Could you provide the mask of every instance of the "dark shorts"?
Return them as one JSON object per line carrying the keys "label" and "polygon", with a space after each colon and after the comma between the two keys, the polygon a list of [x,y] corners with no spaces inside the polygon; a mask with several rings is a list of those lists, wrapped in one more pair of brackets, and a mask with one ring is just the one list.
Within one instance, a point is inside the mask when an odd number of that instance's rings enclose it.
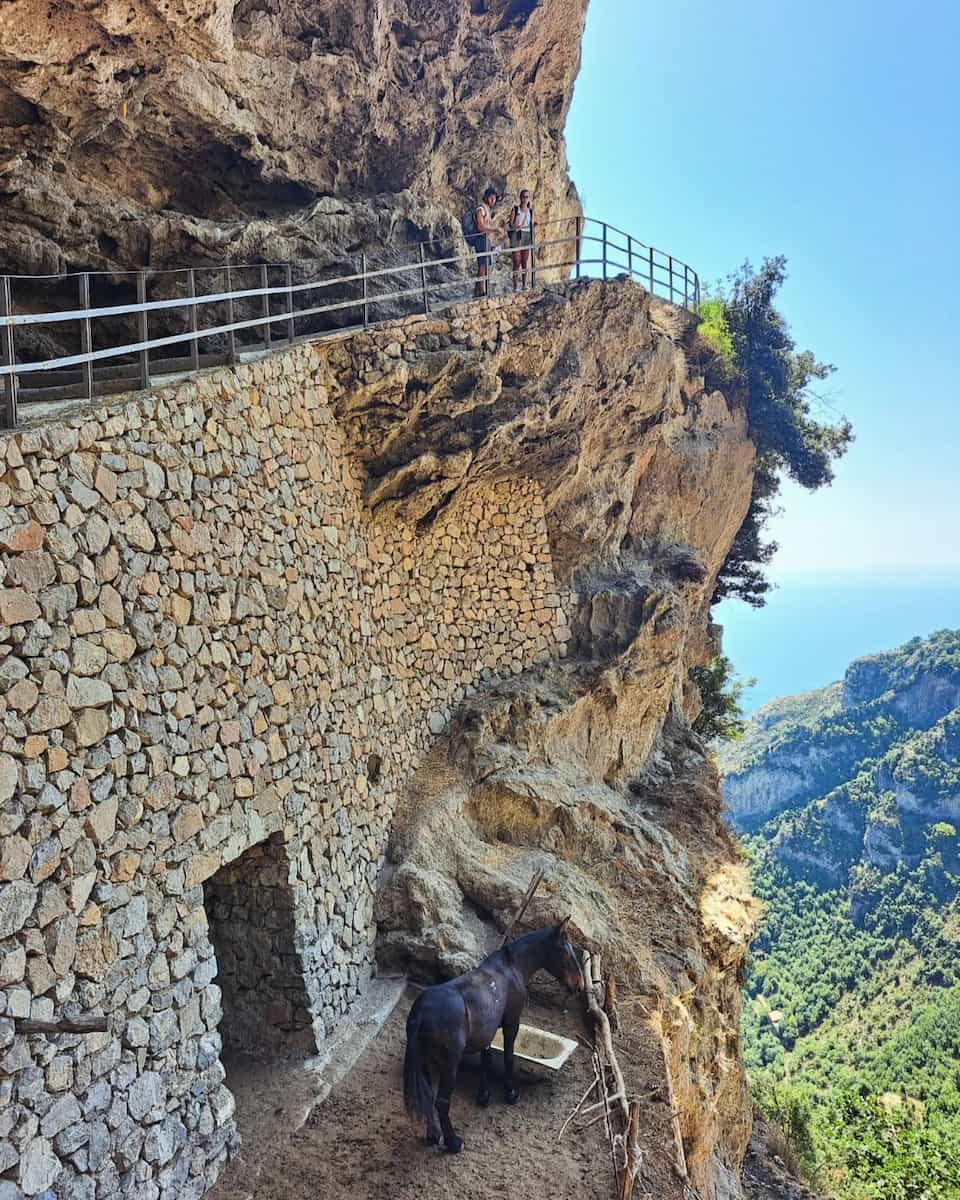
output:
{"label": "dark shorts", "polygon": [[529,249],[532,243],[532,234],[528,228],[523,230],[509,230],[509,244],[514,250]]}
{"label": "dark shorts", "polygon": [[477,255],[478,265],[485,266],[492,269],[494,256],[490,251],[490,240],[488,234],[478,234],[470,235],[469,240]]}

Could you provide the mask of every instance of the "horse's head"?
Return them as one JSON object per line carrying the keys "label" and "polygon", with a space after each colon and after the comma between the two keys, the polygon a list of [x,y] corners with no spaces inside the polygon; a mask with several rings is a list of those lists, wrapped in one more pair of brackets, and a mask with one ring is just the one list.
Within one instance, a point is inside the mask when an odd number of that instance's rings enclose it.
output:
{"label": "horse's head", "polygon": [[551,930],[550,945],[551,952],[547,970],[572,993],[582,993],[585,989],[585,983],[579,961],[575,949],[568,936],[568,927],[570,920],[569,916]]}

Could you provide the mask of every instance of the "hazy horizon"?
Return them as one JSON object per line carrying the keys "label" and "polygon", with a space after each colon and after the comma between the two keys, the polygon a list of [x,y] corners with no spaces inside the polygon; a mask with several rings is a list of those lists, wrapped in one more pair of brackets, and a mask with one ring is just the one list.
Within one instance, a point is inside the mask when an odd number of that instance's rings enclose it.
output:
{"label": "hazy horizon", "polygon": [[778,585],[763,608],[755,610],[737,600],[727,600],[713,608],[714,619],[724,628],[723,649],[741,678],[756,678],[756,685],[743,694],[744,710],[752,712],[771,699],[823,687],[842,678],[846,666],[855,658],[896,648],[916,636],[925,637],[939,629],[960,627],[960,568],[946,568],[929,572],[850,569],[777,571],[772,574]]}

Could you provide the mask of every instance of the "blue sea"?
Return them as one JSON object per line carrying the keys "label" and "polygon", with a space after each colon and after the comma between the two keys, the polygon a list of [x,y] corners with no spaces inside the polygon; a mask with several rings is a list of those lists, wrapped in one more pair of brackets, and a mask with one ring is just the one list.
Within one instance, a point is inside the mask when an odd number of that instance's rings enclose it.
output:
{"label": "blue sea", "polygon": [[877,573],[851,570],[831,573],[781,573],[764,609],[755,610],[739,601],[725,600],[713,610],[714,620],[724,627],[723,650],[742,678],[755,677],[756,685],[743,694],[744,707],[749,713],[772,698],[820,687],[841,679],[848,664],[856,657],[895,648],[915,636],[925,636],[939,629],[960,627],[960,571],[940,574]]}

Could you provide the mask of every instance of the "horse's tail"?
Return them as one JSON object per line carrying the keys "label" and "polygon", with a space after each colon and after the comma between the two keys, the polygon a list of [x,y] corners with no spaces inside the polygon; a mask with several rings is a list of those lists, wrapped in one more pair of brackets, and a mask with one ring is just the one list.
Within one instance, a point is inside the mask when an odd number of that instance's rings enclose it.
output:
{"label": "horse's tail", "polygon": [[420,1039],[421,1014],[416,1003],[408,1016],[406,1028],[407,1038],[404,1065],[404,1101],[407,1112],[414,1117],[418,1116],[429,1120],[434,1110],[434,1096],[430,1081],[423,1066]]}

